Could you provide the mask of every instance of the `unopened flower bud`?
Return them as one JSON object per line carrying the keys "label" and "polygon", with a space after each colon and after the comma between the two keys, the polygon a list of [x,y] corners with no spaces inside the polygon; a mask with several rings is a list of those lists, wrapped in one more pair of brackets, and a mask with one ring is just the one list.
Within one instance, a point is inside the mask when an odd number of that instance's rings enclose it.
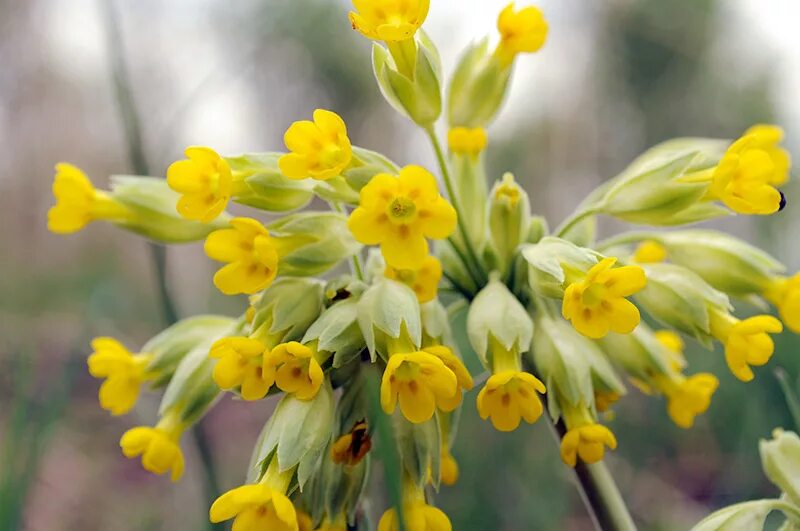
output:
{"label": "unopened flower bud", "polygon": [[800,438],[796,433],[778,428],[773,431],[773,438],[769,440],[762,439],[759,443],[759,450],[764,471],[768,478],[795,504],[800,505]]}
{"label": "unopened flower bud", "polygon": [[282,154],[274,152],[244,154],[225,158],[233,173],[238,176],[233,191],[233,201],[248,206],[271,212],[285,212],[301,208],[307,205],[313,197],[313,181],[308,179],[303,180],[291,179],[282,174],[278,164]]}
{"label": "unopened flower bud", "polygon": [[516,183],[511,173],[506,173],[501,180],[495,184],[490,193],[489,214],[489,225],[491,241],[503,264],[507,265],[512,258],[518,246],[525,241],[530,222],[530,205],[527,193]]}
{"label": "unopened flower bud", "polygon": [[523,353],[529,350],[533,333],[533,325],[526,310],[502,282],[496,279],[491,279],[487,285],[478,293],[470,306],[467,318],[467,331],[470,342],[474,350],[485,364],[490,364],[490,345],[493,340],[499,343],[505,350]]}
{"label": "unopened flower bud", "polygon": [[357,318],[365,342],[374,361],[377,353],[386,360],[394,352],[415,352],[421,344],[422,331],[419,302],[413,291],[402,283],[386,279],[371,286],[362,296],[358,303]]}

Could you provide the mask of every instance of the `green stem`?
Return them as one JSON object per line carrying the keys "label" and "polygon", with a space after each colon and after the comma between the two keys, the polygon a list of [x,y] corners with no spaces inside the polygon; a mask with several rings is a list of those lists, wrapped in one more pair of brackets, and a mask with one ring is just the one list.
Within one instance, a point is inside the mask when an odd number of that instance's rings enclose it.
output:
{"label": "green stem", "polygon": [[[141,123],[133,94],[132,84],[129,76],[118,14],[114,0],[99,0],[99,6],[105,21],[107,44],[109,55],[109,65],[112,75],[118,108],[124,129],[129,158],[135,173],[147,176],[150,172],[144,147]],[[150,248],[155,270],[158,290],[165,322],[170,325],[177,321],[178,314],[168,288],[166,273],[167,267],[166,247],[150,243]],[[197,446],[206,480],[205,487],[206,503],[210,507],[220,491],[210,445],[202,424],[199,422],[191,432]],[[208,529],[224,529],[222,525],[208,523]]]}
{"label": "green stem", "polygon": [[556,237],[562,237],[578,224],[585,219],[596,214],[596,210],[593,208],[587,208],[587,209],[578,211],[574,213],[564,221],[559,226],[554,233]]}
{"label": "green stem", "polygon": [[[480,263],[479,259],[472,244],[465,226],[463,222],[464,218],[452,181],[442,147],[431,125],[424,129],[432,144],[439,166],[448,195],[457,215],[457,223],[462,240],[466,249],[467,256],[462,258],[465,266],[471,274],[477,275],[475,278],[478,286],[485,284],[488,278]],[[458,246],[452,239],[450,240],[454,247],[458,252]]]}

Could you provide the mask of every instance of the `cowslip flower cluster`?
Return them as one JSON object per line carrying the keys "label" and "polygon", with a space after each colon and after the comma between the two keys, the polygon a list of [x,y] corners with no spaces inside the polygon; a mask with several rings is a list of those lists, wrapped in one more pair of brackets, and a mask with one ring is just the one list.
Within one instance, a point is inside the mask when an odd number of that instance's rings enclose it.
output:
{"label": "cowslip flower cluster", "polygon": [[[88,372],[105,380],[99,388],[100,406],[118,416],[132,411],[144,385],[164,392],[154,425],[133,427],[119,441],[124,456],[141,459],[144,469],[179,480],[187,464],[181,449],[181,437],[225,394],[255,403],[279,395],[279,401],[254,448],[244,484],[221,494],[208,512],[211,522],[232,520],[235,530],[345,529],[362,518],[376,426],[388,425],[399,457],[403,498],[380,517],[377,529],[451,530],[450,518],[434,505],[428,488],[456,484],[460,469],[453,455],[458,411],[468,401],[495,430],[508,432],[546,417],[561,433],[560,457],[569,468],[602,462],[607,452],[625,445],[599,415],[627,395],[626,380],[647,394],[664,395],[668,417],[687,430],[708,410],[720,381],[711,373],[688,374],[684,338],[708,347],[720,344],[731,372],[742,381],[751,381],[775,351],[770,334],[782,332],[782,321],[770,315],[737,317],[731,300],[761,298],[773,305],[789,329],[800,332],[800,274],[788,277],[782,265],[762,251],[723,233],[690,229],[635,231],[597,242],[592,218],[601,215],[656,227],[687,225],[727,214],[773,214],[787,205],[778,188],[789,179],[790,163],[778,126],[756,125],[737,140],[681,139],[653,147],[605,184],[554,230],[530,209],[529,197],[510,172],[494,183],[487,182],[484,160],[490,125],[504,99],[519,54],[539,51],[547,37],[547,23],[539,8],[507,6],[498,17],[499,40],[492,53],[486,41],[470,47],[461,58],[445,91],[435,44],[420,30],[429,10],[428,0],[354,0],[351,27],[373,41],[373,65],[378,85],[389,103],[418,126],[431,142],[439,167],[399,166],[385,156],[351,143],[345,120],[332,110],[316,109],[311,120],[296,121],[285,129],[285,151],[225,156],[208,147],[193,146],[166,171],[166,179],[131,177],[112,181],[111,191],[96,190],[81,170],[69,164],[57,165],[48,227],[57,234],[73,233],[100,219],[160,243],[203,242],[207,257],[223,264],[210,281],[225,295],[249,295],[239,317],[206,315],[186,318],[164,330],[135,353],[111,337],[93,340]],[[232,202],[275,214],[269,222],[225,212]],[[448,128],[446,150],[433,128],[442,117]],[[298,211],[316,197],[331,209]],[[467,336],[470,348],[459,353],[455,337]],[[664,329],[652,330],[641,320],[644,313]],[[470,374],[465,358],[484,368],[480,374]]]}

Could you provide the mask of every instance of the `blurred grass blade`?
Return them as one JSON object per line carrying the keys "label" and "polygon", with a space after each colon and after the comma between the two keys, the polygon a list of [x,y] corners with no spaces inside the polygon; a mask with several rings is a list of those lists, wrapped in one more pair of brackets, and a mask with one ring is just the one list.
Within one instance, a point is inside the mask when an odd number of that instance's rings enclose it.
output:
{"label": "blurred grass blade", "polygon": [[785,398],[789,410],[795,425],[795,431],[800,433],[800,400],[798,399],[797,392],[791,387],[786,373],[784,369],[779,367],[775,369],[775,374]]}

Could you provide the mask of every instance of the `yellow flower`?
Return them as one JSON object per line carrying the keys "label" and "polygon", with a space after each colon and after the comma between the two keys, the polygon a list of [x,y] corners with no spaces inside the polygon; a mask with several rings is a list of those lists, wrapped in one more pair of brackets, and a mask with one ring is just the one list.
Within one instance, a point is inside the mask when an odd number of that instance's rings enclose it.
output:
{"label": "yellow flower", "polygon": [[227,162],[216,152],[209,147],[193,146],[185,149],[187,159],[173,162],[167,170],[167,182],[170,188],[182,195],[177,202],[177,212],[186,219],[207,223],[212,221],[224,211],[232,195],[233,179],[231,170]]}
{"label": "yellow flower", "polygon": [[512,2],[502,10],[498,18],[497,27],[501,37],[501,41],[497,48],[496,54],[506,66],[511,63],[517,54],[525,52],[535,52],[542,47],[546,39],[548,31],[548,25],[540,9],[530,6],[514,12],[514,2]]}
{"label": "yellow flower", "polygon": [[640,263],[653,263],[662,262],[666,259],[667,253],[665,247],[656,241],[652,240],[646,240],[639,245],[635,251],[633,258],[634,261]]}
{"label": "yellow flower", "polygon": [[764,151],[770,158],[774,166],[774,171],[769,180],[770,184],[777,186],[784,184],[789,180],[789,170],[791,166],[791,159],[789,153],[779,145],[784,136],[783,130],[779,126],[764,124],[758,124],[748,129],[744,135],[754,137],[751,143],[752,147]]}
{"label": "yellow flower", "polygon": [[296,508],[295,507],[298,526],[298,531],[314,531],[313,521],[310,515]]}
{"label": "yellow flower", "polygon": [[321,109],[316,109],[313,114],[313,121],[296,121],[285,132],[284,141],[290,152],[279,159],[279,168],[284,175],[292,179],[304,179],[310,177],[319,180],[326,180],[339,175],[350,164],[352,157],[352,149],[344,121],[336,113]]}
{"label": "yellow flower", "polygon": [[473,379],[461,360],[454,354],[450,348],[442,345],[423,347],[422,351],[435,356],[441,360],[447,368],[451,370],[456,377],[457,383],[456,394],[451,398],[442,398],[439,400],[440,408],[446,411],[452,411],[461,404],[463,392],[472,389],[473,385]]}
{"label": "yellow flower", "polygon": [[177,482],[183,474],[185,464],[183,455],[179,445],[179,441],[183,428],[175,419],[166,415],[155,427],[138,426],[127,431],[120,440],[120,444],[123,454],[128,458],[142,457],[142,466],[148,471],[160,475],[170,471],[172,481]]}
{"label": "yellow flower", "polygon": [[752,380],[755,376],[750,366],[762,366],[768,362],[774,351],[774,343],[768,333],[780,333],[783,328],[780,320],[768,315],[761,315],[741,320],[713,309],[710,313],[710,326],[712,335],[725,345],[725,358],[728,366],[732,373],[739,379],[746,382]]}
{"label": "yellow flower", "polygon": [[95,189],[87,177],[79,168],[67,163],[58,163],[56,167],[56,173],[52,188],[56,203],[48,212],[48,228],[52,233],[65,234],[77,232],[93,221],[101,219],[115,221],[124,220],[128,215],[127,208],[109,196],[106,192]]}
{"label": "yellow flower", "polygon": [[209,512],[210,522],[217,523],[234,518],[232,530],[240,531],[259,531],[263,530],[278,531],[298,531],[299,527],[296,511],[290,500],[280,491],[263,484],[253,484],[238,487],[228,491],[220,496],[212,505]]}
{"label": "yellow flower", "polygon": [[[426,504],[423,499],[404,504],[403,512],[405,528],[411,531],[452,531],[452,526],[446,514],[436,507]],[[399,531],[400,527],[395,509],[389,509],[382,516],[378,524],[378,531]]]}
{"label": "yellow flower", "polygon": [[454,127],[448,131],[448,142],[450,151],[457,154],[474,156],[479,154],[486,148],[488,141],[488,137],[485,129],[481,128]]}
{"label": "yellow flower", "polygon": [[428,253],[428,244],[426,238],[439,239],[447,238],[455,229],[457,220],[455,210],[439,193],[435,178],[426,170],[418,166],[410,165],[402,169],[398,177],[387,174],[377,174],[360,192],[360,205],[350,214],[349,227],[357,241],[369,245],[380,244],[383,257],[388,265],[397,269],[419,269]]}
{"label": "yellow flower", "polygon": [[710,405],[711,397],[719,385],[718,379],[712,374],[706,373],[698,373],[687,378],[681,374],[672,378],[668,376],[658,376],[654,378],[654,384],[666,395],[668,402],[667,411],[674,423],[680,427],[687,429],[692,427],[696,416],[706,412]]}
{"label": "yellow flower", "polygon": [[800,333],[800,272],[789,278],[785,277],[776,277],[765,291],[764,296],[777,307],[780,317],[789,329],[796,333]]}
{"label": "yellow flower", "polygon": [[660,343],[668,350],[670,357],[670,362],[671,366],[674,370],[679,371],[686,367],[687,363],[683,353],[684,349],[684,342],[678,333],[670,330],[659,330],[659,331],[654,332],[655,339]]}
{"label": "yellow flower", "polygon": [[596,391],[594,395],[595,401],[595,405],[598,412],[604,412],[609,410],[613,404],[617,402],[621,397],[619,393],[612,391]]}
{"label": "yellow flower", "polygon": [[589,423],[568,430],[561,442],[560,453],[563,462],[572,467],[576,466],[578,457],[587,464],[595,463],[603,459],[606,447],[614,450],[618,444],[614,435],[606,426],[595,423]]}
{"label": "yellow flower", "polygon": [[426,19],[429,9],[430,0],[352,0],[356,12],[350,12],[349,17],[352,27],[369,39],[387,41],[400,41],[412,38]]}
{"label": "yellow flower", "polygon": [[506,432],[516,430],[522,418],[528,423],[535,423],[543,412],[543,407],[540,399],[536,393],[542,394],[546,392],[544,384],[537,378],[531,374],[519,371],[504,371],[491,375],[477,397],[477,406],[480,417],[484,420],[490,418],[495,429]]}
{"label": "yellow flower", "polygon": [[205,252],[212,260],[228,263],[214,275],[213,281],[216,287],[222,292],[228,295],[244,293],[251,294],[264,289],[270,285],[276,276],[279,258],[275,243],[264,226],[254,219],[241,217],[230,220],[231,228],[214,231],[205,240]]}
{"label": "yellow flower", "polygon": [[297,342],[292,341],[275,346],[266,357],[264,363],[265,378],[273,378],[277,386],[286,393],[294,393],[295,397],[301,400],[309,400],[315,397],[324,380],[324,375],[320,364],[314,357],[315,351],[307,346]]}
{"label": "yellow flower", "polygon": [[422,423],[432,418],[437,408],[447,411],[458,391],[458,383],[456,375],[436,356],[428,352],[419,351],[408,353],[391,354],[383,374],[381,386],[381,406],[388,415],[394,412],[399,398],[400,408],[404,416],[412,423]]}
{"label": "yellow flower", "polygon": [[755,146],[759,143],[757,135],[745,135],[731,145],[712,173],[708,197],[721,200],[729,209],[741,214],[756,214],[765,215],[775,213],[783,206],[783,196],[773,185],[776,180],[776,166],[768,152]]}
{"label": "yellow flower", "polygon": [[274,375],[263,370],[263,355],[267,348],[264,343],[256,339],[244,337],[227,337],[214,342],[208,356],[219,360],[214,367],[213,378],[219,387],[226,390],[241,387],[241,397],[246,400],[259,400],[265,396],[274,382]]}
{"label": "yellow flower", "polygon": [[107,337],[97,337],[90,343],[94,351],[87,359],[89,372],[94,378],[106,378],[99,391],[99,399],[101,407],[116,416],[129,412],[136,404],[142,383],[148,379],[145,368],[152,357],[150,354],[133,354],[115,339]]}
{"label": "yellow flower", "polygon": [[570,320],[577,331],[590,338],[602,338],[610,331],[625,334],[632,332],[640,320],[640,314],[636,306],[625,298],[643,289],[646,283],[646,278],[643,270],[636,266],[627,266],[611,269],[617,258],[606,258],[592,267],[582,280],[571,283],[565,291],[562,307],[563,318]]}
{"label": "yellow flower", "polygon": [[367,429],[367,423],[363,420],[356,423],[349,433],[344,434],[335,441],[331,448],[331,457],[334,463],[339,464],[345,464],[349,466],[354,466],[361,462],[361,461],[371,449],[372,445],[370,436]]}
{"label": "yellow flower", "polygon": [[436,298],[439,283],[442,276],[442,267],[440,261],[433,256],[429,256],[425,257],[419,269],[396,269],[390,266],[386,267],[384,273],[385,277],[404,283],[414,291],[420,303],[428,302]]}
{"label": "yellow flower", "polygon": [[451,486],[457,482],[459,475],[459,470],[458,463],[452,455],[447,447],[443,447],[441,451],[440,465],[441,481],[444,485]]}

